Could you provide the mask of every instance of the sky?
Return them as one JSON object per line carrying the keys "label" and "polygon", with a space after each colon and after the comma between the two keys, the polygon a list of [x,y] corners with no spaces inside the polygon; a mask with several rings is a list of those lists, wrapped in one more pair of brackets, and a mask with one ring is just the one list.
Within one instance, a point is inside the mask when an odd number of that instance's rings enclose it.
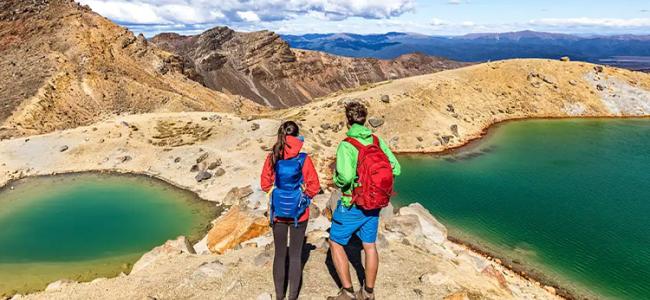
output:
{"label": "sky", "polygon": [[650,0],[618,0],[614,1],[598,0],[441,0],[217,0],[77,0],[83,4],[87,4],[95,11],[136,32],[151,36],[160,32],[176,32],[182,34],[196,34],[215,26],[228,26],[240,31],[271,30],[283,34],[334,33],[343,32],[364,34],[394,32],[408,32],[432,35],[459,35],[471,33],[500,32],[527,30],[590,35],[595,34],[650,34]]}

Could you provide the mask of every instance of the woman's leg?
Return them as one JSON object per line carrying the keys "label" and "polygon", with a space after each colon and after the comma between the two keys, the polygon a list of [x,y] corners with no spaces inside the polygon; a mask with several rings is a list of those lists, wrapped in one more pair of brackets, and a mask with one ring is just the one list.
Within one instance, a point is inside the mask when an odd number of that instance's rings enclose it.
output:
{"label": "woman's leg", "polygon": [[289,299],[292,300],[297,299],[302,277],[302,251],[305,238],[305,234],[308,222],[299,223],[297,227],[293,224],[289,224],[290,230],[289,260]]}
{"label": "woman's leg", "polygon": [[273,264],[273,277],[276,295],[276,299],[280,300],[284,298],[286,294],[285,287],[285,282],[286,276],[285,271],[287,251],[287,246],[288,224],[284,223],[276,222],[273,225],[274,246],[275,252]]}

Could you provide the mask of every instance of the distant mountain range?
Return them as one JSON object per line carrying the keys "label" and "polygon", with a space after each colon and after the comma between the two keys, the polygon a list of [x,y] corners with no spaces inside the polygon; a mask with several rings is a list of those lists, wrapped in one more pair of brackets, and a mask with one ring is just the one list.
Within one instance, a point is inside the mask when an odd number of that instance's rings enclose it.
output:
{"label": "distant mountain range", "polygon": [[557,58],[568,56],[575,60],[618,65],[631,69],[650,70],[650,35],[585,36],[529,31],[518,32],[470,34],[462,36],[432,36],[420,34],[393,32],[382,34],[363,35],[346,33],[291,35],[282,36],[292,47],[297,48],[322,51],[345,56],[390,59],[406,53],[419,52],[429,55],[440,56],[455,60],[473,62],[514,58]]}

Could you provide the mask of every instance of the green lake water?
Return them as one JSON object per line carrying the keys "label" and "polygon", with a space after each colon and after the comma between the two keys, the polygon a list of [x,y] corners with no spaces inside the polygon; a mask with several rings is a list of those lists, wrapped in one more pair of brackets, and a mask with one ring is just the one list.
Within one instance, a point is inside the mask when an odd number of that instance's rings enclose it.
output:
{"label": "green lake water", "polygon": [[9,184],[15,188],[6,187],[0,191],[0,295],[42,289],[50,282],[60,279],[87,281],[95,278],[115,276],[121,272],[129,272],[131,266],[141,255],[168,240],[183,235],[195,241],[201,238],[210,222],[219,212],[215,204],[199,200],[196,195],[171,186],[161,181],[139,176],[96,174],[81,174],[28,178]]}
{"label": "green lake water", "polygon": [[458,152],[440,156],[401,156],[402,174],[397,180],[395,201],[399,206],[419,201],[449,227],[451,235],[506,258],[507,262],[539,274],[579,295],[607,299],[650,299],[650,119],[588,119],[584,120],[537,120],[506,123],[493,130],[485,139]]}

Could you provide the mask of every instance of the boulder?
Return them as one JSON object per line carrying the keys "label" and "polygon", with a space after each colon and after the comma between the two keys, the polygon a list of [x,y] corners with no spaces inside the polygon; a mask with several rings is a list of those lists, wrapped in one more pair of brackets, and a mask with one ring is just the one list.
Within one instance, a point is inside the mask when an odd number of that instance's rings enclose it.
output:
{"label": "boulder", "polygon": [[205,152],[196,159],[196,163],[198,164],[202,162],[206,159],[208,158],[209,154],[206,152]]}
{"label": "boulder", "polygon": [[191,166],[190,171],[191,172],[198,172],[199,168],[200,167],[196,164],[195,164]]}
{"label": "boulder", "polygon": [[254,131],[258,130],[260,127],[261,126],[257,123],[252,123],[251,126],[251,130]]}
{"label": "boulder", "polygon": [[60,152],[64,152],[68,150],[70,148],[66,145],[64,145],[60,147],[59,150]]}
{"label": "boulder", "polygon": [[[400,238],[404,236],[409,236],[414,237],[422,234],[422,230],[418,216],[414,215],[400,215],[389,219],[390,220],[385,221],[385,229],[389,232],[399,234],[394,238]],[[393,239],[394,236],[389,234],[389,239]]]}
{"label": "boulder", "polygon": [[218,159],[214,161],[209,164],[208,167],[209,170],[213,170],[222,165],[222,163],[221,159]]}
{"label": "boulder", "polygon": [[389,202],[388,206],[385,207],[381,209],[380,214],[380,218],[385,221],[386,221],[395,216],[394,210],[395,210],[391,202]]}
{"label": "boulder", "polygon": [[383,125],[385,121],[383,120],[385,119],[375,117],[371,117],[368,121],[368,122],[372,127],[377,128]]}
{"label": "boulder", "polygon": [[201,182],[211,178],[212,176],[213,175],[209,172],[205,171],[200,171],[195,177],[195,178],[197,182]]}
{"label": "boulder", "polygon": [[421,204],[417,203],[413,203],[406,207],[402,207],[399,211],[400,216],[404,216],[413,215],[417,216],[422,229],[422,233],[429,239],[439,244],[444,242],[447,238],[447,231],[446,227],[442,224],[425,209]]}
{"label": "boulder", "polygon": [[243,242],[260,236],[265,234],[270,230],[268,217],[254,215],[246,211],[241,210],[238,206],[232,206],[229,211],[218,219],[214,224],[212,229],[208,232],[207,239],[207,247],[212,253],[222,254],[226,251],[234,248]]}
{"label": "boulder", "polygon": [[382,95],[380,99],[381,101],[385,103],[389,103],[390,102],[390,98],[389,95]]}
{"label": "boulder", "polygon": [[153,264],[161,257],[169,255],[176,255],[184,253],[195,254],[194,248],[190,244],[188,240],[184,236],[180,236],[174,240],[168,240],[165,244],[161,245],[146,253],[134,264],[130,274],[136,273],[144,269],[148,266]]}
{"label": "boulder", "polygon": [[309,230],[326,230],[331,227],[331,223],[327,216],[317,216],[319,217],[309,219]]}
{"label": "boulder", "polygon": [[225,175],[226,172],[225,169],[221,168],[217,168],[219,169],[216,169],[215,173],[215,177],[219,177]]}
{"label": "boulder", "polygon": [[[223,200],[223,204],[229,205],[233,205],[238,204],[243,200],[255,192],[253,190],[249,184],[248,186],[242,187],[235,187],[230,190],[226,195]],[[219,171],[218,169],[217,172]]]}
{"label": "boulder", "polygon": [[321,212],[318,206],[313,203],[312,203],[309,208],[310,212],[309,218],[312,219],[314,219],[320,216]]}
{"label": "boulder", "polygon": [[454,124],[450,126],[450,130],[454,136],[459,137],[458,129],[458,125],[456,124]]}

